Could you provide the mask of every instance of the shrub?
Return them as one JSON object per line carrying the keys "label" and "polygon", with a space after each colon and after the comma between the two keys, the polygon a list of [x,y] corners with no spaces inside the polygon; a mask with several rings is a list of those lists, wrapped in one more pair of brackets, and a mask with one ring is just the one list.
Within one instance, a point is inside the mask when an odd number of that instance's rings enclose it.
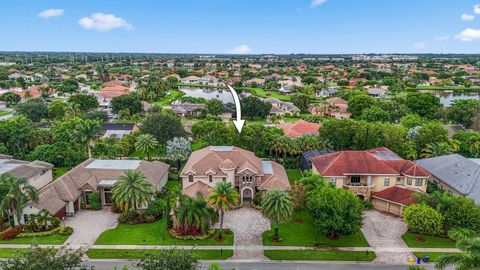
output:
{"label": "shrub", "polygon": [[263,194],[261,192],[257,192],[254,197],[252,203],[253,206],[256,207],[261,207],[263,200]]}
{"label": "shrub", "polygon": [[368,210],[372,209],[373,207],[373,205],[371,201],[369,200],[362,200],[362,203],[365,209]]}
{"label": "shrub", "polygon": [[90,204],[90,208],[95,210],[99,210],[102,208],[101,203],[100,195],[99,192],[93,192],[88,195],[88,199]]}
{"label": "shrub", "polygon": [[445,221],[444,224],[448,229],[459,228],[464,228],[472,230],[480,234],[480,207],[476,205],[472,199],[463,197],[457,197],[455,201],[451,207],[444,212]]}
{"label": "shrub", "polygon": [[197,260],[193,255],[191,251],[187,250],[175,249],[168,250],[162,250],[157,254],[147,257],[139,261],[136,266],[140,269],[148,270],[167,269],[175,270],[179,269],[184,270],[193,270],[198,269],[199,266]]}
{"label": "shrub", "polygon": [[118,221],[121,224],[125,224],[129,225],[140,224],[145,223],[146,219],[145,214],[137,212],[136,210],[132,209],[131,209],[126,212],[123,213],[119,216]]}
{"label": "shrub", "polygon": [[411,232],[415,233],[431,235],[439,233],[442,227],[443,217],[440,212],[434,209],[429,206],[422,204],[413,204],[404,209],[404,220],[408,227]]}
{"label": "shrub", "polygon": [[111,212],[114,213],[120,213],[124,212],[115,204],[112,204],[111,208]]}
{"label": "shrub", "polygon": [[153,223],[156,219],[157,218],[153,215],[146,215],[145,218],[145,222],[148,223]]}
{"label": "shrub", "polygon": [[23,238],[42,237],[49,236],[54,234],[63,235],[67,236],[72,234],[73,233],[73,229],[70,227],[65,227],[61,226],[49,231],[40,232],[22,233],[19,234],[15,237],[19,238]]}
{"label": "shrub", "polygon": [[4,240],[10,240],[16,238],[21,232],[21,228],[19,227],[12,227],[0,233],[0,238]]}
{"label": "shrub", "polygon": [[157,198],[156,200],[152,201],[149,203],[146,211],[146,215],[150,216],[154,216],[154,218],[161,218],[163,214],[163,209],[164,201],[161,199]]}
{"label": "shrub", "polygon": [[[169,234],[173,237],[180,240],[203,240],[208,238],[214,235],[215,234],[215,230],[209,230],[205,232],[202,234],[192,235],[194,234],[188,234],[189,232],[182,228],[183,229],[173,229],[173,228],[168,230]],[[229,234],[226,232],[229,230],[224,230],[225,234]]]}
{"label": "shrub", "polygon": [[305,208],[306,204],[305,189],[302,183],[292,183],[290,193],[294,207],[295,210],[301,210]]}

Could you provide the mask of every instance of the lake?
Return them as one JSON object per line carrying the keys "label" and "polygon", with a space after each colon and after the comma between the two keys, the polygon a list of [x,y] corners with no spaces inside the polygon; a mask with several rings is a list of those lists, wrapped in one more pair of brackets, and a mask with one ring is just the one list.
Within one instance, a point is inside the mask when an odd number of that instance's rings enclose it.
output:
{"label": "lake", "polygon": [[[230,91],[226,89],[210,88],[188,87],[183,87],[179,90],[185,93],[185,96],[188,96],[198,98],[204,98],[208,100],[212,99],[216,99],[220,100],[225,104],[230,103],[234,103],[234,100],[232,95]],[[243,93],[240,95],[246,96],[251,95],[248,93]]]}
{"label": "lake", "polygon": [[440,91],[428,90],[420,91],[422,92],[427,92],[435,94],[436,96],[440,98],[440,102],[446,107],[449,107],[452,103],[452,102],[456,100],[471,99],[480,99],[480,93],[478,92],[471,92],[451,91]]}

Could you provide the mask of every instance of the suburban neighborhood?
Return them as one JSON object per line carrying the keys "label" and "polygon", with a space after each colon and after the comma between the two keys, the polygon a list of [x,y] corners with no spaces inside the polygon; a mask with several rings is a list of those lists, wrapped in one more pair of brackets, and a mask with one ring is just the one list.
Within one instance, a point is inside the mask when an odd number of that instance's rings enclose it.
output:
{"label": "suburban neighborhood", "polygon": [[[71,18],[90,8],[73,0],[61,9],[50,9],[50,4],[28,1],[36,21],[17,22],[11,14],[21,14],[16,4],[8,3],[4,21],[19,33],[8,34],[10,41],[0,45],[0,270],[60,270],[75,269],[120,270],[325,269],[473,269],[480,269],[480,56],[478,51],[479,29],[468,28],[458,34],[431,36],[432,42],[416,41],[411,49],[390,40],[372,38],[374,28],[386,35],[380,21],[392,22],[385,12],[404,5],[380,2],[370,10],[358,7],[364,19],[347,24],[359,30],[355,37],[344,38],[334,17],[327,24],[316,15],[330,16],[351,0],[314,0],[304,4],[276,3],[267,11],[264,3],[192,3],[182,8],[182,23],[171,18],[180,14],[177,4],[144,3],[98,3],[99,7],[117,10],[134,9],[143,14],[135,20],[98,12],[71,22]],[[423,16],[443,10],[462,10],[461,22],[474,24],[480,15],[480,3],[435,3],[439,11],[429,11],[419,2],[409,12]],[[223,52],[215,43],[226,42],[225,26],[233,42],[248,36],[240,30],[247,24],[258,41],[256,50],[244,44]],[[226,8],[248,10],[260,16],[243,22],[221,22],[211,14],[211,9],[227,14]],[[19,46],[20,33],[34,37],[32,45]],[[380,16],[374,27],[364,23],[372,13]],[[331,29],[312,28],[311,21]],[[272,44],[279,33],[288,37]],[[300,29],[295,21],[303,21],[308,27]],[[152,19],[147,28],[142,16]],[[206,13],[200,19],[192,11]],[[173,14],[163,14],[168,5]],[[210,31],[214,24],[220,34]]]}

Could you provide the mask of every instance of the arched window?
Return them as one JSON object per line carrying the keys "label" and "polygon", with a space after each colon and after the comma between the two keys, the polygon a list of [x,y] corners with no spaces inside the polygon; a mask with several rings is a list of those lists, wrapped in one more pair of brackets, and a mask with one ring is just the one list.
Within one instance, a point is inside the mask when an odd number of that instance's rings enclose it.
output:
{"label": "arched window", "polygon": [[193,182],[193,175],[190,175],[188,176],[189,182]]}
{"label": "arched window", "polygon": [[213,182],[213,176],[211,175],[209,175],[209,182]]}

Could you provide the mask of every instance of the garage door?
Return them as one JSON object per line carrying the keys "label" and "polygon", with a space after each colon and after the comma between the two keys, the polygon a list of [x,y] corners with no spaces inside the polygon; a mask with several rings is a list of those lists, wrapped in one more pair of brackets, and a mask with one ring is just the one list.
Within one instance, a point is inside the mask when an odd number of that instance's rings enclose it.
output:
{"label": "garage door", "polygon": [[387,202],[385,201],[379,200],[375,198],[374,197],[373,204],[374,208],[380,211],[387,211]]}
{"label": "garage door", "polygon": [[401,215],[400,210],[401,212],[401,206],[396,204],[390,203],[389,213],[399,216]]}

